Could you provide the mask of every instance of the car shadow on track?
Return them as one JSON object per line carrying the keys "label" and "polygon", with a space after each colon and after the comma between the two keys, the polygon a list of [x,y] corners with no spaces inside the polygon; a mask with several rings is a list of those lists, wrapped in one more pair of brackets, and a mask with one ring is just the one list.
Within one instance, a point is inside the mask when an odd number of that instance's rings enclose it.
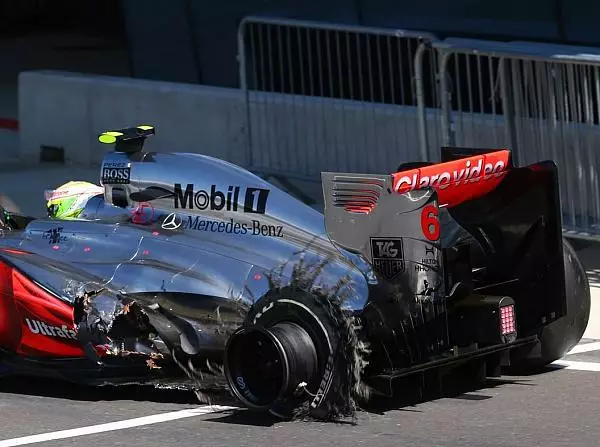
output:
{"label": "car shadow on track", "polygon": [[452,399],[472,401],[482,401],[494,398],[485,392],[492,389],[508,385],[531,386],[535,386],[535,384],[530,382],[528,378],[511,378],[503,376],[498,378],[487,378],[478,384],[466,382],[462,382],[446,384],[441,387],[431,387],[424,390],[417,386],[406,386],[399,385],[395,387],[394,393],[394,397],[380,397],[373,399],[371,403],[362,410],[369,413],[382,415],[390,411],[409,411],[420,412],[418,405],[427,402],[434,401],[440,399]]}
{"label": "car shadow on track", "polygon": [[[45,397],[84,401],[111,401],[126,400],[162,403],[189,404],[202,404],[194,392],[186,389],[164,388],[158,388],[153,385],[88,386],[70,383],[58,380],[23,377],[5,377],[0,380],[0,393],[18,394]],[[216,401],[212,404],[231,404],[233,400],[226,391],[211,396]]]}
{"label": "car shadow on track", "polygon": [[282,421],[280,419],[267,413],[257,412],[245,409],[236,409],[228,412],[206,418],[206,421],[211,422],[239,425],[261,427],[270,427]]}
{"label": "car shadow on track", "polygon": [[[481,401],[494,398],[484,392],[488,390],[508,385],[536,386],[526,378],[503,378],[488,378],[480,385],[476,386],[460,383],[444,387],[443,392],[408,393],[407,390],[415,390],[415,386],[404,388],[398,393],[398,397],[393,398],[381,396],[373,397],[368,405],[361,405],[356,418],[348,418],[329,422],[337,424],[351,425],[360,424],[361,415],[383,415],[390,411],[411,412],[422,412],[417,406],[422,403],[439,399],[456,399],[474,401]],[[271,416],[242,409],[231,411],[223,415],[213,415],[206,421],[239,425],[247,425],[267,427],[282,421]]]}
{"label": "car shadow on track", "polygon": [[519,376],[524,378],[529,377],[538,376],[544,374],[548,374],[560,371],[566,368],[561,365],[550,364],[552,365],[547,365],[538,367],[527,371],[519,372],[515,372],[514,376]]}
{"label": "car shadow on track", "polygon": [[[200,402],[195,393],[189,390],[157,388],[153,385],[88,386],[73,384],[57,380],[22,377],[6,377],[0,380],[0,393],[17,394],[93,402],[126,400],[165,403],[200,405],[208,403],[218,405],[238,406],[229,392],[224,390],[210,395],[210,402]],[[417,406],[422,403],[444,398],[478,401],[494,398],[484,392],[488,390],[507,385],[535,386],[524,376],[512,378],[504,376],[500,378],[488,378],[478,386],[460,383],[446,387],[440,392],[426,393],[408,393],[407,390],[415,390],[415,387],[404,387],[396,394],[400,397],[374,397],[368,405],[361,405],[357,417],[344,419],[331,422],[339,424],[360,424],[360,414],[383,415],[390,411],[413,412],[422,412]],[[270,427],[282,421],[271,415],[240,408],[206,416],[206,422],[263,427]],[[548,368],[537,372],[537,374],[560,370],[556,368]]]}

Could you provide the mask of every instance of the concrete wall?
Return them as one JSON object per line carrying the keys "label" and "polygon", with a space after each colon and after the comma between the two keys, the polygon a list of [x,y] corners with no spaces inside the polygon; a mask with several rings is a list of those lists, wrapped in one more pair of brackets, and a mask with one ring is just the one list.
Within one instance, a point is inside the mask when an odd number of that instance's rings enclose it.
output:
{"label": "concrete wall", "polygon": [[244,101],[240,91],[215,87],[136,80],[125,78],[98,76],[88,76],[72,73],[45,71],[21,72],[19,82],[20,158],[23,162],[34,162],[39,159],[40,145],[46,145],[64,148],[66,161],[86,165],[99,162],[108,148],[97,142],[97,135],[104,130],[126,127],[144,123],[151,123],[157,127],[157,136],[148,140],[147,148],[153,150],[200,152],[236,161],[243,161],[246,146]]}

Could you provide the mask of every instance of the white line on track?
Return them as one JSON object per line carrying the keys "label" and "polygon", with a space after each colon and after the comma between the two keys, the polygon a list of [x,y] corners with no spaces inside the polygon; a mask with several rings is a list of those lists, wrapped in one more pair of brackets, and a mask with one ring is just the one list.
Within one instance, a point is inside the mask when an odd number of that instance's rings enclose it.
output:
{"label": "white line on track", "polygon": [[0,440],[0,447],[11,447],[43,442],[111,431],[120,430],[180,419],[199,416],[234,409],[237,407],[215,406],[203,406],[191,409],[184,410],[165,413],[120,421],[77,428],[46,433],[4,440]]}
{"label": "white line on track", "polygon": [[600,363],[592,362],[579,361],[557,360],[551,364],[551,365],[565,369],[572,370],[587,371],[600,372]]}
{"label": "white line on track", "polygon": [[592,342],[588,343],[580,344],[576,346],[567,353],[567,355],[578,354],[582,353],[595,351],[600,350],[600,341],[596,341],[598,342]]}

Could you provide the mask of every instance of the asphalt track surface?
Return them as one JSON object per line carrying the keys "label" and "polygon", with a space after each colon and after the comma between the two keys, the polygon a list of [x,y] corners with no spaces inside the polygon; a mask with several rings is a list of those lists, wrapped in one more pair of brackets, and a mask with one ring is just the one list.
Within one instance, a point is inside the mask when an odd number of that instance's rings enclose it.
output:
{"label": "asphalt track surface", "polygon": [[597,417],[600,406],[600,343],[585,339],[580,346],[590,343],[598,350],[565,356],[570,366],[594,371],[554,367],[534,376],[505,377],[488,381],[485,388],[421,403],[371,412],[359,412],[355,424],[311,422],[278,422],[246,410],[215,408],[198,405],[190,393],[139,387],[120,389],[89,389],[44,381],[20,380],[7,380],[0,383],[0,447],[37,444],[43,446],[162,446],[168,445],[225,446],[371,446],[476,446],[480,447],[599,446],[600,424]]}
{"label": "asphalt track surface", "polygon": [[[45,447],[72,446],[205,446],[284,447],[329,446],[384,446],[505,447],[600,446],[600,287],[600,244],[579,244],[578,249],[593,286],[592,315],[584,338],[572,354],[537,375],[504,377],[487,381],[484,387],[414,404],[391,402],[389,406],[358,413],[356,423],[281,422],[241,409],[229,409],[235,402],[225,396],[216,397],[214,403],[223,407],[210,407],[199,404],[192,392],[160,390],[149,387],[89,388],[35,379],[0,379],[0,447],[23,445],[39,445]],[[21,172],[3,172],[0,190],[33,213],[42,205],[30,197],[41,197],[44,188],[53,187],[67,174],[39,170],[40,175],[28,177],[36,184],[28,191],[15,187],[23,177]],[[93,180],[97,171],[81,172],[83,178]]]}
{"label": "asphalt track surface", "polygon": [[214,406],[200,405],[191,392],[158,389],[143,386],[90,388],[34,379],[0,379],[0,447],[23,445],[60,446],[163,446],[172,444],[206,446],[303,446],[466,446],[491,447],[584,446],[595,447],[599,445],[600,429],[598,414],[600,407],[600,340],[584,339],[570,354],[538,374],[526,376],[508,376],[488,380],[485,386],[414,404],[390,401],[389,406],[359,412],[354,423],[329,423],[305,421],[282,422],[240,408],[227,396],[217,396],[213,402]]}

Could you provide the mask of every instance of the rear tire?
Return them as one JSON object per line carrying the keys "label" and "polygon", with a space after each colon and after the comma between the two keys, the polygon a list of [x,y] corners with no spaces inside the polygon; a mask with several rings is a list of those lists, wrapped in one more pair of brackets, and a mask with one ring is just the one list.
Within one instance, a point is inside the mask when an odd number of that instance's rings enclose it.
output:
{"label": "rear tire", "polygon": [[563,256],[565,268],[565,280],[567,295],[567,311],[566,315],[544,327],[539,337],[540,341],[541,357],[519,359],[513,363],[509,371],[517,373],[529,372],[543,367],[561,358],[581,340],[588,324],[591,304],[591,295],[587,275],[583,266],[571,244],[563,238]]}
{"label": "rear tire", "polygon": [[[311,416],[320,419],[329,420],[350,415],[354,412],[353,389],[358,380],[352,356],[353,330],[335,298],[316,295],[295,288],[288,287],[273,290],[256,302],[248,314],[239,334],[242,338],[254,328],[261,330],[270,330],[282,324],[297,324],[310,336],[317,355],[317,368],[312,380],[297,389],[293,396],[288,390],[286,395],[274,398],[270,404],[261,406],[272,414],[283,419]],[[239,364],[241,356],[225,350],[225,373],[231,388],[238,398],[245,392],[252,391],[253,395],[261,394],[262,390],[236,389],[239,385],[239,376],[246,366]],[[239,344],[234,333],[230,339],[228,346]],[[249,363],[247,367],[251,368],[250,360],[243,360]],[[289,384],[294,388],[299,384]]]}

